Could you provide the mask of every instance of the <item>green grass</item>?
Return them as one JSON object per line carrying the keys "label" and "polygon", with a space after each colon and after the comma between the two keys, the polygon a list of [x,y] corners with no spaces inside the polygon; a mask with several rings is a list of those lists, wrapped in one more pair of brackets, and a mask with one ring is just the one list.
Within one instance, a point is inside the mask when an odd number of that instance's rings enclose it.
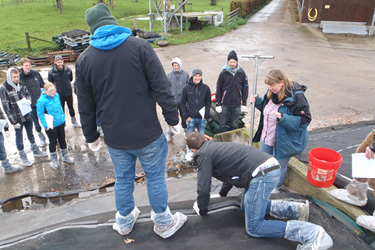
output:
{"label": "green grass", "polygon": [[[16,53],[22,56],[40,56],[45,55],[51,51],[57,50],[57,46],[55,45],[31,39],[32,52],[28,52],[25,36],[25,32],[29,32],[30,36],[52,41],[52,37],[60,34],[63,32],[78,29],[89,30],[85,20],[85,11],[90,8],[95,0],[64,0],[63,14],[60,14],[58,8],[52,6],[52,0],[37,0],[24,2],[20,0],[4,0],[4,5],[0,5],[0,35],[0,51],[5,51],[9,53]],[[113,0],[117,6],[112,12],[118,21],[120,25],[133,28],[133,23],[131,19],[123,19],[127,17],[137,15],[146,15],[149,11],[149,0],[139,0],[136,2],[133,0]],[[214,28],[208,25],[203,28],[203,32],[185,32],[181,35],[176,31],[173,30],[168,36],[168,41],[172,44],[182,44],[192,42],[200,41],[224,34],[232,28],[236,28],[236,25],[228,28],[224,27],[220,27]],[[210,0],[190,0],[191,6],[186,6],[186,11],[222,10],[226,13],[229,12],[229,7],[231,0],[222,0],[218,1],[217,6],[209,6]],[[149,21],[137,21],[137,27],[149,31]],[[160,32],[161,22],[157,20],[154,25],[154,31]],[[244,19],[239,19],[237,23],[245,23]],[[174,5],[177,0],[173,0]]]}

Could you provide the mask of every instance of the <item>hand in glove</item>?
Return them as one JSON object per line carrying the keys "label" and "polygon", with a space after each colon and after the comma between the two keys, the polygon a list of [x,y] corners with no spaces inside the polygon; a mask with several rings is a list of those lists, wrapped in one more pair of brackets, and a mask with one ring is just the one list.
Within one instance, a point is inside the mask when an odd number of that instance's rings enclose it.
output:
{"label": "hand in glove", "polygon": [[21,127],[22,126],[18,123],[17,123],[12,126],[16,129],[20,129]]}
{"label": "hand in glove", "polygon": [[90,150],[94,151],[94,152],[99,150],[102,146],[102,143],[99,136],[98,139],[95,141],[91,143],[88,143],[88,146]]}
{"label": "hand in glove", "polygon": [[220,113],[222,112],[222,107],[221,106],[217,106],[216,109],[217,112]]}
{"label": "hand in glove", "polygon": [[169,128],[172,132],[174,134],[179,134],[180,132],[180,127],[178,123],[177,125],[173,126],[169,126]]}
{"label": "hand in glove", "polygon": [[206,210],[200,210],[198,206],[197,201],[195,201],[193,207],[194,211],[199,215],[204,216],[206,216],[208,211]]}
{"label": "hand in glove", "polygon": [[245,105],[241,105],[241,113],[247,113],[247,106]]}

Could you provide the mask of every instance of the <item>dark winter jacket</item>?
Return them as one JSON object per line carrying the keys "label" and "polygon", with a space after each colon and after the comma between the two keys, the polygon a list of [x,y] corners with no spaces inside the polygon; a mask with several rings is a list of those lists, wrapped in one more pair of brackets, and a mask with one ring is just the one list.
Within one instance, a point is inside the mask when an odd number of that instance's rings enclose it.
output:
{"label": "dark winter jacket", "polygon": [[[308,133],[307,128],[311,121],[311,115],[308,102],[304,94],[307,88],[307,87],[296,82],[293,82],[295,87],[290,89],[291,92],[289,97],[282,101],[281,105],[278,110],[282,115],[281,119],[277,119],[276,128],[275,157],[278,159],[290,157],[300,154],[305,148],[308,142]],[[261,111],[260,123],[257,131],[254,137],[254,142],[260,141],[263,127],[263,110],[269,100],[267,96],[268,91],[263,98],[258,97],[255,104],[257,109]]]}
{"label": "dark winter jacket", "polygon": [[[6,120],[6,118],[1,108],[0,109],[0,119],[2,120]],[[4,128],[5,131],[8,131],[9,127],[9,125],[7,122]],[[2,132],[1,130],[0,133]]]}
{"label": "dark winter jacket", "polygon": [[185,86],[182,92],[181,105],[182,115],[186,120],[188,117],[193,118],[198,118],[203,119],[199,112],[199,110],[205,107],[205,117],[206,121],[209,117],[209,113],[211,104],[211,92],[208,86],[201,81],[200,83],[196,84],[193,81],[191,77],[188,85]]}
{"label": "dark winter jacket", "polygon": [[252,178],[253,171],[272,156],[253,147],[241,144],[226,142],[218,142],[211,140],[212,141],[205,142],[194,156],[194,160],[197,164],[198,171],[197,178],[197,201],[201,216],[207,213],[210,196],[211,186],[211,178],[213,177],[225,183],[241,188],[248,188],[250,182]]}
{"label": "dark winter jacket", "polygon": [[3,108],[4,112],[8,118],[9,122],[13,125],[14,125],[21,122],[26,122],[24,121],[29,120],[33,117],[31,112],[23,116],[20,109],[19,108],[17,102],[18,101],[24,98],[30,100],[30,96],[28,92],[27,87],[21,83],[20,84],[21,89],[18,93],[13,87],[9,85],[7,81],[5,81],[0,89],[0,95]]}
{"label": "dark winter jacket", "polygon": [[174,126],[179,122],[176,102],[171,92],[168,79],[158,57],[149,43],[143,39],[133,37],[129,37],[118,46],[109,50],[103,50],[90,46],[81,54],[76,64],[76,81],[78,104],[83,132],[87,142],[94,142],[99,136],[96,124],[96,115],[97,111],[105,135],[104,139],[107,145],[116,149],[125,150],[140,149],[150,144],[161,136],[162,130],[156,111],[157,107],[156,102],[161,107],[163,115],[168,125]]}
{"label": "dark winter jacket", "polygon": [[24,84],[25,84],[27,88],[31,98],[31,105],[32,107],[36,107],[37,100],[38,100],[41,95],[41,90],[44,86],[44,82],[43,79],[39,73],[39,72],[32,70],[30,70],[29,74],[26,75],[23,70],[24,69],[21,69],[20,76],[20,81]]}
{"label": "dark winter jacket", "polygon": [[62,66],[64,66],[62,70],[58,70],[56,65],[54,64],[48,73],[48,81],[55,84],[57,94],[58,92],[61,98],[64,98],[72,95],[72,90],[71,81],[73,80],[73,76],[72,71],[68,66],[64,65]]}
{"label": "dark winter jacket", "polygon": [[172,93],[175,98],[177,104],[181,103],[181,99],[182,93],[183,88],[188,84],[189,80],[189,73],[182,69],[181,68],[179,72],[177,72],[174,70],[169,73],[168,76],[169,81]]}
{"label": "dark winter jacket", "polygon": [[233,107],[238,107],[242,105],[247,105],[248,91],[248,80],[246,75],[242,67],[234,76],[225,69],[222,70],[217,81],[216,92],[216,96],[217,104],[215,105],[219,106],[223,105]]}

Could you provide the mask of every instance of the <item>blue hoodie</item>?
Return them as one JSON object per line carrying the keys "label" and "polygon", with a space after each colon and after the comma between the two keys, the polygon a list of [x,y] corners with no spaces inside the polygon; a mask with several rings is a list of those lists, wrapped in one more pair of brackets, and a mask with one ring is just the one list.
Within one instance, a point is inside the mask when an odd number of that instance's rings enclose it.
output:
{"label": "blue hoodie", "polygon": [[60,125],[64,124],[65,120],[65,115],[62,108],[59,95],[56,91],[56,93],[53,97],[46,95],[44,89],[43,88],[41,96],[38,100],[36,105],[37,107],[37,113],[38,117],[44,128],[48,128],[46,121],[46,120],[44,115],[46,110],[49,115],[53,116],[53,126],[56,127],[60,126]]}
{"label": "blue hoodie", "polygon": [[98,49],[103,50],[111,50],[117,47],[125,41],[128,37],[132,35],[132,31],[128,28],[115,25],[106,25],[97,29],[94,34],[91,38],[90,45]]}

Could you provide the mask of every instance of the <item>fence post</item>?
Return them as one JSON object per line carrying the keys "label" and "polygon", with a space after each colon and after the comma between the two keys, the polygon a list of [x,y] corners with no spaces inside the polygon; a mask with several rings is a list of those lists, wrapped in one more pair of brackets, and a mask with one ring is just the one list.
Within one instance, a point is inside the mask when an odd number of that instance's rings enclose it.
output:
{"label": "fence post", "polygon": [[28,48],[29,53],[31,51],[31,47],[29,33],[27,32],[25,32],[26,40]]}

